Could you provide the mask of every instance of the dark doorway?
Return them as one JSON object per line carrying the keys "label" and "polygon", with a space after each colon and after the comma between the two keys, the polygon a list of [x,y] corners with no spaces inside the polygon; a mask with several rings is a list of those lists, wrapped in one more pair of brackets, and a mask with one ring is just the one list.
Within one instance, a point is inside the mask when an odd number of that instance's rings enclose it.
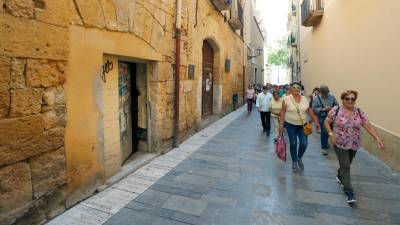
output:
{"label": "dark doorway", "polygon": [[203,55],[202,66],[203,64],[202,73],[202,116],[203,118],[208,116],[212,114],[213,112],[213,108],[212,110],[213,104],[213,69],[214,53],[212,48],[210,44],[206,41],[203,42],[203,47],[202,51]]}
{"label": "dark doorway", "polygon": [[122,164],[134,153],[138,150],[138,141],[137,137],[138,123],[138,97],[140,94],[137,88],[137,66],[135,63],[119,62],[119,67],[118,80],[119,85],[118,89],[119,93],[119,113],[120,135],[121,159]]}

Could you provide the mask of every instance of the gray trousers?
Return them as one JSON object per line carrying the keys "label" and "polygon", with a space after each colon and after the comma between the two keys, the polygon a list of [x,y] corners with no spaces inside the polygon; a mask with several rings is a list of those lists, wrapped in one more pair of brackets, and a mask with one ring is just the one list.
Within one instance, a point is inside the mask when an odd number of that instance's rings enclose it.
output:
{"label": "gray trousers", "polygon": [[345,192],[353,192],[353,189],[351,184],[350,169],[351,164],[356,154],[356,151],[343,149],[336,146],[334,146],[334,149],[338,159],[339,163],[338,176],[342,183],[344,187],[343,188]]}

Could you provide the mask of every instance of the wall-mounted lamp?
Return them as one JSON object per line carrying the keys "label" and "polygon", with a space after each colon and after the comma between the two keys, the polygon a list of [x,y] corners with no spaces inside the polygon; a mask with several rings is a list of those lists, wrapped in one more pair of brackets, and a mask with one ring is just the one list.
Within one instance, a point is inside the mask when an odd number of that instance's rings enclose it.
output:
{"label": "wall-mounted lamp", "polygon": [[256,55],[248,55],[247,57],[249,61],[251,59],[257,57],[261,55],[263,51],[263,48],[259,47],[256,49],[255,50]]}

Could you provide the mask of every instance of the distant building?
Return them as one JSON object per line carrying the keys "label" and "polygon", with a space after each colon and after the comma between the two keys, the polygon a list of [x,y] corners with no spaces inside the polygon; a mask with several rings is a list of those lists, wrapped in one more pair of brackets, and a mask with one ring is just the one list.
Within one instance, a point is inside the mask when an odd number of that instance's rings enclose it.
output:
{"label": "distant building", "polygon": [[288,25],[288,66],[287,70],[289,78],[293,81],[300,81],[301,79],[300,46],[299,36],[300,32],[299,26],[300,20],[299,21],[300,16],[299,9],[299,0],[289,0]]}
{"label": "distant building", "polygon": [[259,15],[256,10],[256,0],[249,0],[245,2],[245,10],[246,12],[244,22],[246,25],[244,31],[244,39],[246,47],[247,62],[246,71],[249,78],[249,84],[266,84],[265,73],[264,74],[265,69],[264,54],[266,50],[266,38],[264,35],[262,22]]}

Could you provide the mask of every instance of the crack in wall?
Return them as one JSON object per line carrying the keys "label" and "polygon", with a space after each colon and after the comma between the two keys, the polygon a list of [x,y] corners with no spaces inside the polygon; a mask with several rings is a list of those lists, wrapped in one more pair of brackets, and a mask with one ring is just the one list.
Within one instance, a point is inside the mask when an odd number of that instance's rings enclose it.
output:
{"label": "crack in wall", "polygon": [[74,5],[77,12],[84,26],[85,25],[86,26],[84,19],[80,11],[79,6],[77,2],[77,0],[73,0]]}

